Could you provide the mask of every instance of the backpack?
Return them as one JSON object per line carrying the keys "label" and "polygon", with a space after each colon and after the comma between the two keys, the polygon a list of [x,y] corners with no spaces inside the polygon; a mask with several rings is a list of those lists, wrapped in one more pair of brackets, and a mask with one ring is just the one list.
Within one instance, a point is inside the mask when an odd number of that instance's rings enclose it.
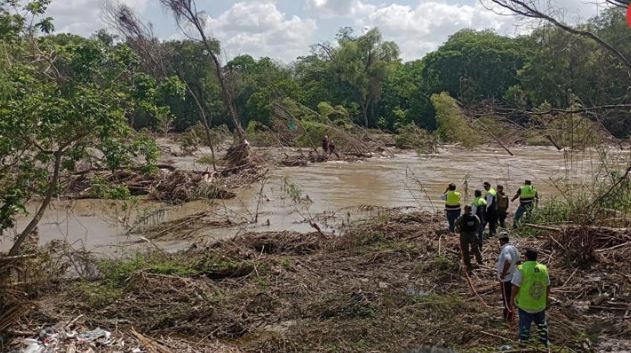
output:
{"label": "backpack", "polygon": [[497,208],[503,210],[504,210],[508,209],[509,205],[509,197],[504,194],[499,195],[498,193],[497,202]]}

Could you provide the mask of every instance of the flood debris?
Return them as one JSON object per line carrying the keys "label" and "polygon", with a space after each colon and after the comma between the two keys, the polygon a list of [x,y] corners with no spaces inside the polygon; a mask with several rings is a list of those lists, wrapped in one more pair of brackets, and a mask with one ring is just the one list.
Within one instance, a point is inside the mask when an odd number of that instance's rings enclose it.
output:
{"label": "flood debris", "polygon": [[130,233],[141,235],[151,240],[178,240],[193,239],[199,231],[217,228],[229,228],[238,226],[241,224],[231,220],[228,218],[220,219],[212,212],[204,211],[169,221],[150,226],[138,227],[132,229]]}
{"label": "flood debris", "polygon": [[[417,347],[434,347],[429,352],[447,348],[459,351],[497,351],[501,348],[516,347],[516,330],[500,324],[502,307],[494,266],[496,254],[491,239],[483,252],[485,264],[472,272],[471,285],[488,306],[482,306],[465,279],[458,249],[458,238],[445,233],[441,215],[402,210],[381,210],[379,216],[349,225],[341,235],[323,238],[319,233],[273,232],[244,234],[234,239],[202,244],[180,253],[148,253],[133,259],[108,260],[107,265],[100,265],[101,276],[88,282],[65,281],[38,294],[38,308],[25,316],[15,325],[25,332],[38,330],[37,323],[84,315],[91,328],[99,327],[112,332],[112,341],[116,342],[118,330],[148,351],[183,352],[172,342],[185,339],[195,352],[210,352],[207,341],[221,344],[224,349],[243,352],[367,352],[404,352],[427,351]],[[622,260],[631,255],[626,233],[598,233],[584,229],[568,231],[565,239],[553,230],[528,238],[513,237],[516,247],[538,247],[542,261],[550,268],[552,280],[551,306],[548,312],[553,351],[594,352],[604,342],[629,336],[631,328],[628,318],[631,300],[629,277],[631,262]],[[598,256],[587,266],[574,266],[563,253],[583,250],[584,242],[577,240],[588,236],[597,237],[593,250]],[[151,339],[144,340],[131,333],[131,328]],[[629,342],[623,340],[614,346],[630,348]]]}
{"label": "flood debris", "polygon": [[75,198],[119,198],[127,195],[134,196],[146,195],[152,199],[173,204],[179,204],[201,199],[230,199],[237,196],[232,190],[252,183],[262,178],[266,172],[263,168],[249,164],[229,168],[216,172],[207,171],[203,172],[168,168],[162,168],[158,173],[147,173],[143,171],[121,170],[113,172],[105,171],[90,171],[74,175],[68,186],[70,197]]}

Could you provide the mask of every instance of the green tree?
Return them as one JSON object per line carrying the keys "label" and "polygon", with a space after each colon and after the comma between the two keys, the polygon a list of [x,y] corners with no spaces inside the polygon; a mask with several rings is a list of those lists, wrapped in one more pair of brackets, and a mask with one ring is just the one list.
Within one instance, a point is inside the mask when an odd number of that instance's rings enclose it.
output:
{"label": "green tree", "polygon": [[442,93],[432,95],[431,100],[436,111],[436,118],[438,127],[437,132],[442,141],[453,143],[460,143],[466,147],[472,147],[480,143],[481,139],[477,132],[470,128],[467,118],[464,114],[454,98],[450,97],[446,91]]}
{"label": "green tree", "polygon": [[248,55],[234,57],[226,66],[230,73],[230,77],[233,88],[236,105],[240,115],[241,122],[246,125],[251,121],[257,121],[271,128],[273,104],[277,104],[287,98],[301,101],[301,88],[293,78],[292,70],[268,58],[255,59]]}
{"label": "green tree", "polygon": [[423,60],[417,60],[402,64],[398,63],[394,64],[390,73],[386,78],[383,88],[382,97],[378,109],[379,116],[384,118],[386,128],[393,131],[413,123],[420,127],[430,130],[436,130],[435,114],[433,106],[429,98],[428,90],[422,78],[423,64]]}
{"label": "green tree", "polygon": [[347,85],[353,93],[354,98],[360,109],[363,122],[365,127],[376,126],[376,108],[381,97],[382,87],[392,63],[399,62],[399,49],[395,42],[384,41],[378,29],[374,28],[362,36],[354,37],[349,30],[341,30],[338,36],[338,47],[331,50],[331,68],[340,82]]}
{"label": "green tree", "polygon": [[465,102],[474,102],[490,98],[501,99],[508,88],[518,83],[517,72],[522,66],[527,52],[524,39],[520,38],[514,39],[500,36],[490,31],[484,31],[462,30],[451,36],[439,49],[423,58],[424,64],[422,75],[424,81],[431,93],[448,92],[452,97],[456,97]]}
{"label": "green tree", "polygon": [[[25,16],[14,22],[22,26],[14,38],[0,40],[0,47],[9,48],[0,59],[0,68],[6,90],[0,98],[0,159],[2,163],[0,170],[0,229],[13,228],[15,216],[24,211],[26,203],[37,195],[42,201],[31,220],[15,241],[9,254],[15,255],[26,238],[37,226],[53,197],[60,192],[61,180],[75,170],[78,161],[89,162],[96,166],[114,169],[135,164],[139,156],[149,166],[156,163],[157,151],[152,141],[145,138],[137,139],[127,123],[128,115],[140,102],[134,99],[132,82],[139,66],[138,60],[127,46],[107,47],[103,42],[67,35],[36,37],[37,32],[42,30],[37,21],[25,21]],[[37,1],[26,4],[25,15],[37,19],[45,13],[47,1]],[[23,25],[27,23],[36,23],[36,27]],[[6,12],[0,21],[6,23]]]}

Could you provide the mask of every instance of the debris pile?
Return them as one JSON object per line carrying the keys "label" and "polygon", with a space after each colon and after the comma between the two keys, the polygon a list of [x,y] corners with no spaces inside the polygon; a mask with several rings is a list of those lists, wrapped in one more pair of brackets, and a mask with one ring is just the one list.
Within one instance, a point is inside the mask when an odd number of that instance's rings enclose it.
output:
{"label": "debris pile", "polygon": [[237,195],[230,190],[258,181],[266,172],[261,168],[248,164],[222,170],[218,172],[201,172],[185,170],[179,170],[163,168],[157,173],[146,173],[142,171],[122,170],[114,172],[104,171],[92,171],[75,174],[68,186],[67,190],[72,198],[117,198],[132,195],[147,195],[153,199],[168,202],[174,204],[179,204],[200,199],[231,199]]}
{"label": "debris pile", "polygon": [[[185,338],[197,352],[206,352],[205,340],[222,342],[226,349],[245,352],[367,352],[408,352],[425,346],[495,352],[500,347],[516,347],[516,330],[500,325],[502,306],[494,266],[497,250],[491,238],[484,247],[485,265],[474,271],[469,287],[460,260],[458,237],[444,232],[444,218],[430,213],[392,211],[351,226],[341,235],[330,237],[317,232],[305,234],[291,232],[246,234],[234,239],[203,245],[176,254],[148,253],[141,260],[112,260],[100,279],[86,283],[65,283],[41,295],[37,312],[29,314],[21,322],[23,331],[43,319],[64,321],[83,313],[92,327],[127,330],[133,328],[152,337],[159,337],[166,351],[179,352],[172,340]],[[597,343],[617,339],[616,345],[625,347],[624,337],[630,337],[631,325],[628,316],[631,300],[629,285],[630,261],[622,262],[612,253],[631,255],[626,233],[597,233],[594,247],[599,259],[588,267],[573,266],[563,255],[563,247],[570,249],[579,244],[579,230],[568,230],[564,236],[552,231],[535,238],[512,237],[518,248],[535,247],[540,250],[540,261],[549,266],[552,279],[552,303],[548,312],[552,344],[582,352],[597,351]],[[87,288],[100,297],[98,301],[85,300]]]}
{"label": "debris pile", "polygon": [[629,257],[630,256],[629,249],[631,245],[631,229],[625,228],[616,228],[585,226],[583,227],[578,226],[562,228],[558,230],[559,236],[550,235],[546,247],[560,250],[567,261],[575,266],[589,266],[597,262],[601,262],[615,264],[619,262],[628,263]]}

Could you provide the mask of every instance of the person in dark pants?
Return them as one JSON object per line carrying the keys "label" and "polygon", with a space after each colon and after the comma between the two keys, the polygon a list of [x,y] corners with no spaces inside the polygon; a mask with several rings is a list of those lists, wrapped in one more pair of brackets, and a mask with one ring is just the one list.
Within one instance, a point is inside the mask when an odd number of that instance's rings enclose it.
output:
{"label": "person in dark pants", "polygon": [[449,231],[454,234],[455,231],[455,224],[456,220],[460,217],[461,213],[461,194],[456,191],[456,184],[450,183],[444,193],[441,195],[441,199],[445,201],[445,210],[449,226]]}
{"label": "person in dark pants", "polygon": [[486,210],[486,218],[483,224],[482,228],[484,229],[488,223],[489,229],[489,236],[492,237],[496,235],[497,221],[497,193],[495,189],[490,186],[492,185],[488,182],[484,182],[483,187],[486,192],[485,199],[487,203]]}
{"label": "person in dark pants", "polygon": [[322,148],[324,152],[324,154],[328,156],[330,153],[330,141],[328,135],[325,135],[322,141]]}
{"label": "person in dark pants", "polygon": [[483,235],[484,227],[486,220],[486,212],[487,204],[486,200],[482,196],[481,190],[475,190],[474,195],[475,197],[471,205],[473,214],[477,216],[480,221],[480,226],[478,230],[478,234],[480,250],[482,249],[483,241]]}
{"label": "person in dark pants", "polygon": [[456,229],[460,234],[460,243],[463,261],[467,272],[471,273],[472,269],[471,264],[471,251],[475,256],[478,264],[480,265],[483,263],[478,240],[477,233],[480,227],[480,220],[472,212],[471,206],[467,205],[464,208],[464,214],[456,220]]}
{"label": "person in dark pants", "polygon": [[525,345],[529,343],[530,339],[530,330],[533,321],[537,326],[540,342],[546,346],[548,345],[548,327],[545,313],[549,302],[550,284],[550,280],[547,267],[542,264],[537,262],[538,252],[533,249],[527,249],[525,254],[526,260],[523,264],[519,265],[513,276],[512,282],[511,305],[517,306],[519,315],[519,339],[520,345]]}
{"label": "person in dark pants", "polygon": [[512,284],[511,282],[519,260],[519,253],[516,247],[510,243],[508,232],[504,230],[500,232],[499,242],[500,246],[500,255],[499,253],[496,269],[498,278],[500,282],[501,293],[503,305],[503,318],[505,322],[513,321],[514,315],[510,304],[512,289]]}
{"label": "person in dark pants", "polygon": [[507,217],[508,213],[509,203],[509,197],[505,194],[503,185],[497,185],[497,216],[500,228],[506,228],[506,225],[505,221]]}

